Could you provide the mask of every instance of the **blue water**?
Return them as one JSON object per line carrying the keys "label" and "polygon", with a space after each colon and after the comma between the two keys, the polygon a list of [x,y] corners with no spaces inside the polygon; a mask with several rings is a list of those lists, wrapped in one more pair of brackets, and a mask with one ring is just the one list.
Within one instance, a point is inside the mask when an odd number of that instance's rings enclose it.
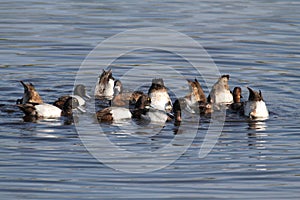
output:
{"label": "blue water", "polygon": [[[112,199],[120,198],[183,199],[299,199],[300,175],[299,99],[300,31],[300,3],[296,1],[273,0],[269,1],[195,1],[191,2],[171,1],[50,1],[2,1],[0,9],[0,67],[1,71],[0,88],[1,93],[0,106],[0,199]],[[242,86],[244,99],[248,96],[246,85],[261,90],[271,114],[268,120],[260,122],[249,121],[234,114],[228,114],[221,134],[211,152],[204,159],[197,156],[209,125],[209,119],[201,119],[197,134],[188,150],[172,163],[157,170],[145,173],[127,173],[110,167],[108,163],[97,160],[86,148],[74,124],[69,124],[61,120],[43,120],[36,123],[23,122],[22,114],[15,105],[15,101],[22,96],[23,89],[18,80],[29,81],[35,85],[45,102],[53,102],[57,97],[71,93],[78,70],[86,57],[98,44],[123,31],[149,27],[159,27],[180,32],[192,38],[203,46],[215,63],[221,74],[230,74],[230,87]],[[147,70],[137,76],[128,73],[128,91],[135,83],[143,89],[148,88],[152,78],[168,72],[167,66],[177,70],[182,74],[171,74],[165,84],[174,91],[184,91],[188,87],[177,80],[183,75],[189,78],[199,78],[207,95],[210,89],[203,80],[214,80],[215,76],[202,77],[193,71],[189,63],[181,59],[178,55],[158,49],[135,50],[122,56],[111,63],[115,76],[120,79],[127,70],[137,66]],[[143,128],[129,121],[129,124],[103,125],[104,134],[113,142],[132,152],[150,152],[162,148],[175,137],[176,129],[172,123],[167,123],[159,134],[153,134],[155,127]],[[186,50],[192,58],[197,58],[192,47],[187,44],[183,46],[175,39],[172,45]],[[131,162],[131,157],[111,157],[111,162]],[[123,44],[115,44],[114,48],[108,49],[106,56],[114,55]],[[89,94],[93,94],[93,87],[88,87]],[[184,131],[183,137],[188,137],[188,131]],[[90,138],[96,137],[90,133]]]}

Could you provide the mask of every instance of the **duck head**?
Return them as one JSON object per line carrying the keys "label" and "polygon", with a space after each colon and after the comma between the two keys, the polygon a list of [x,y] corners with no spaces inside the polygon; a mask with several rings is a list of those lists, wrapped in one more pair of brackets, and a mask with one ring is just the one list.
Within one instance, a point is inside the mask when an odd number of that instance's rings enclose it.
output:
{"label": "duck head", "polygon": [[73,109],[77,109],[75,108],[79,107],[79,103],[77,99],[73,97],[69,97],[66,101],[63,106],[62,112],[62,116],[71,116],[73,113]]}
{"label": "duck head", "polygon": [[76,109],[80,111],[80,112],[84,112],[86,111],[82,108],[80,106],[78,99],[73,97],[69,97],[64,104],[62,110],[62,116],[72,116],[74,110],[76,110]]}
{"label": "duck head", "polygon": [[136,103],[135,104],[135,109],[149,109],[149,108],[151,104],[151,99],[148,95],[144,94],[142,94],[138,99]]}
{"label": "duck head", "polygon": [[151,103],[151,100],[149,96],[145,94],[142,94],[138,99],[135,104],[135,106],[132,112],[132,117],[134,118],[141,119],[142,117],[142,115],[147,115],[145,114],[149,111]]}
{"label": "duck head", "polygon": [[88,99],[92,98],[87,94],[86,89],[86,87],[84,85],[80,84],[78,86],[77,84],[74,90],[74,95],[79,95],[77,96],[83,97]]}
{"label": "duck head", "polygon": [[114,95],[117,95],[122,93],[123,88],[122,84],[120,80],[116,80],[114,83]]}
{"label": "duck head", "polygon": [[242,89],[239,87],[235,87],[233,91],[233,97],[234,103],[240,103],[240,99],[243,98],[241,94],[242,93]]}
{"label": "duck head", "polygon": [[134,105],[136,104],[138,100],[144,93],[141,91],[134,91],[129,98],[129,104]]}
{"label": "duck head", "polygon": [[25,104],[21,104],[17,105],[20,109],[25,115],[25,116],[29,116],[34,117],[38,116],[37,112],[33,104],[27,103]]}

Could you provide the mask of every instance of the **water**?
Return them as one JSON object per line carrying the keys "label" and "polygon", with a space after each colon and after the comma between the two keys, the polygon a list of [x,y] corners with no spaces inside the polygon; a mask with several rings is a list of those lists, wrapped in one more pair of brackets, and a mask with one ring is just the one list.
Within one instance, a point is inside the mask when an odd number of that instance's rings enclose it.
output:
{"label": "water", "polygon": [[[0,172],[0,199],[101,199],[114,198],[229,199],[298,199],[300,186],[299,125],[299,53],[299,1],[272,0],[267,2],[257,1],[237,1],[206,1],[185,3],[178,1],[161,2],[157,1],[84,1],[2,1],[0,12],[0,53],[1,85],[0,114],[1,118]],[[144,27],[163,27],[184,33],[201,44],[213,59],[222,74],[231,74],[230,87],[241,86],[244,90],[244,98],[248,96],[245,86],[261,89],[271,114],[268,120],[261,122],[252,122],[232,114],[228,115],[221,134],[212,151],[204,158],[199,158],[198,153],[209,124],[207,120],[203,119],[193,143],[183,155],[173,163],[159,170],[143,174],[126,173],[113,169],[95,159],[85,148],[74,126],[59,120],[43,120],[38,123],[25,123],[22,119],[22,113],[13,105],[23,92],[19,80],[32,81],[46,102],[52,102],[59,96],[71,93],[76,75],[80,65],[87,55],[99,42],[125,30]],[[152,135],[151,129],[137,130],[138,125],[124,124],[120,127],[104,125],[107,137],[131,151],[140,151],[145,152],[162,148],[173,138],[176,130],[172,124],[168,124],[160,134]],[[124,69],[135,65],[140,66],[176,66],[179,71],[191,78],[195,77],[194,71],[184,71],[189,64],[170,53],[152,49],[130,53],[123,56],[112,63],[117,77],[121,77]],[[167,86],[171,88],[188,88],[175,79],[170,78]],[[149,74],[138,81],[145,89],[155,74]],[[115,158],[122,162],[129,158],[122,158]],[[122,126],[131,131],[122,132]],[[209,89],[203,85],[207,95]],[[204,79],[197,77],[202,83]]]}

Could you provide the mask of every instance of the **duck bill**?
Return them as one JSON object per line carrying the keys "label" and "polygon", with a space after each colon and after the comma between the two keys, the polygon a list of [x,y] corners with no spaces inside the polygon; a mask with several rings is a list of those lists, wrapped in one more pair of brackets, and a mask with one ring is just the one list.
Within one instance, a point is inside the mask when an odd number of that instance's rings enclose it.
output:
{"label": "duck bill", "polygon": [[79,106],[76,108],[82,113],[86,113],[86,111],[83,107]]}
{"label": "duck bill", "polygon": [[92,99],[90,98],[92,97],[87,94],[85,94],[84,97],[88,99]]}
{"label": "duck bill", "polygon": [[176,112],[174,117],[176,122],[181,122],[182,121],[181,114],[181,113],[182,112],[178,111]]}
{"label": "duck bill", "polygon": [[195,112],[187,103],[186,107],[186,111],[188,111],[190,113],[195,113]]}
{"label": "duck bill", "polygon": [[175,117],[173,113],[168,112],[165,114],[168,114],[166,115],[172,119],[174,119],[174,117]]}

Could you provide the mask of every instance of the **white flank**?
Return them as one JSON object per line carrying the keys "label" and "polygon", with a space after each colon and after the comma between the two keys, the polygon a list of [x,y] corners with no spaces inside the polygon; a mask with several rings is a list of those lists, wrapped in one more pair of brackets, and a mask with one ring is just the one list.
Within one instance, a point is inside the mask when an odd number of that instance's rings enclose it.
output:
{"label": "white flank", "polygon": [[116,121],[126,119],[128,119],[132,117],[131,111],[130,113],[129,109],[121,107],[111,107],[111,112],[110,112],[113,116],[113,120]]}
{"label": "white flank", "polygon": [[167,112],[165,112],[161,110],[150,109],[150,111],[146,113],[148,114],[142,116],[142,117],[144,120],[148,120],[153,123],[157,123],[161,124],[166,122],[168,117],[166,113]]}
{"label": "white flank", "polygon": [[61,116],[61,114],[62,110],[55,106],[50,104],[38,104],[40,105],[36,105],[35,108],[38,115],[38,117],[49,118],[57,118]]}
{"label": "white flank", "polygon": [[265,103],[264,101],[248,101],[245,103],[244,114],[245,116],[259,118],[267,118],[269,117],[269,113]]}

